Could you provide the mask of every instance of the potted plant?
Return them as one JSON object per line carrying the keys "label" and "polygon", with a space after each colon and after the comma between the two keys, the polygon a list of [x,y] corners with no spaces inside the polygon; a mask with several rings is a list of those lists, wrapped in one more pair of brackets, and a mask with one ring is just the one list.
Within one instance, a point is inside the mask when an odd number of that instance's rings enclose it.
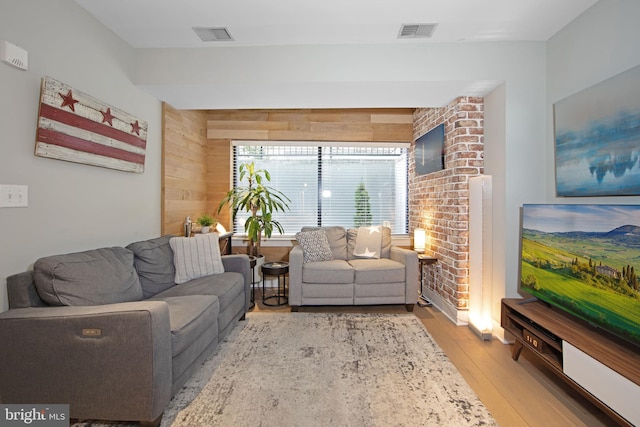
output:
{"label": "potted plant", "polygon": [[201,233],[205,234],[209,232],[210,228],[211,227],[216,225],[217,223],[217,219],[212,215],[206,213],[202,213],[201,215],[196,221],[201,227]]}
{"label": "potted plant", "polygon": [[232,208],[232,218],[234,222],[238,211],[244,211],[251,214],[243,225],[249,239],[249,247],[248,254],[253,256],[260,257],[261,238],[263,233],[268,239],[276,228],[281,235],[285,231],[279,222],[273,219],[272,212],[284,212],[289,209],[290,199],[281,192],[267,185],[271,178],[270,173],[263,169],[256,169],[255,164],[252,162],[239,165],[239,180],[241,184],[246,177],[246,185],[233,188],[225,195],[218,208],[218,214],[226,204]]}

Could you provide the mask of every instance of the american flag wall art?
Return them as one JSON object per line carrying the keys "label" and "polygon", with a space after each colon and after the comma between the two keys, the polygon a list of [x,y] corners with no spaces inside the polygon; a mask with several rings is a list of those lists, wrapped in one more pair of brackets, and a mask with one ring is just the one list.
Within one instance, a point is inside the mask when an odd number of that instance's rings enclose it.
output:
{"label": "american flag wall art", "polygon": [[123,111],[99,101],[92,97],[67,85],[49,77],[45,77],[42,84],[37,129],[35,155],[55,159],[138,173],[144,173],[147,132],[147,123]]}

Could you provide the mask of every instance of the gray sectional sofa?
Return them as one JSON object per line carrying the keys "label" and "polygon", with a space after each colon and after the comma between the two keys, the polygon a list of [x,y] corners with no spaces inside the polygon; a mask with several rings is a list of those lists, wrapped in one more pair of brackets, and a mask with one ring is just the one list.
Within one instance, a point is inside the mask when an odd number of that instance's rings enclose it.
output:
{"label": "gray sectional sofa", "polygon": [[69,404],[71,419],[134,421],[157,424],[170,398],[180,389],[238,320],[243,319],[250,304],[251,274],[247,255],[221,256],[224,272],[194,279],[178,285],[174,282],[175,270],[170,235],[130,244],[126,247],[105,248],[43,258],[35,263],[34,270],[12,276],[7,279],[9,310],[0,315],[0,404],[21,403]]}
{"label": "gray sectional sofa", "polygon": [[[303,233],[324,232],[330,251],[323,257],[321,247],[324,243],[311,240],[303,251],[303,245],[296,244],[289,253],[289,304],[295,312],[299,306],[314,305],[362,305],[405,304],[408,311],[412,311],[418,298],[419,288],[418,257],[415,251],[393,246],[391,242],[391,230],[387,227],[381,227],[380,253],[375,257],[356,255],[356,244],[358,229],[347,229],[333,225],[332,227],[304,227],[298,235],[299,243]],[[318,261],[306,259],[305,250],[312,253]]]}

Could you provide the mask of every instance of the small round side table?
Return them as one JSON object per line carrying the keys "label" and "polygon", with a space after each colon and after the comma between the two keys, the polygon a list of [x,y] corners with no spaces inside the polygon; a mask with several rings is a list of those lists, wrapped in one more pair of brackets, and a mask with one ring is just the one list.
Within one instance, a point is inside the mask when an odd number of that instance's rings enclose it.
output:
{"label": "small round side table", "polygon": [[[289,264],[286,262],[270,262],[262,265],[261,268],[263,277],[262,290],[262,301],[264,305],[271,306],[279,306],[288,304],[288,299],[286,285],[286,276],[289,270]],[[273,276],[277,276],[278,284],[274,294],[267,296],[265,292],[265,275]],[[272,302],[269,300],[276,300],[276,302]]]}

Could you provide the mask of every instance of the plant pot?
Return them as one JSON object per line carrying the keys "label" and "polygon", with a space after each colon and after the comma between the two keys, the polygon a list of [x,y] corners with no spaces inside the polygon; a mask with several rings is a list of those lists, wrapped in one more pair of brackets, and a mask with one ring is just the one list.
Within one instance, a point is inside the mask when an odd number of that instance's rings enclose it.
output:
{"label": "plant pot", "polygon": [[261,256],[256,257],[256,264],[254,268],[253,275],[253,283],[261,286],[262,282],[262,271],[261,266],[265,263],[265,259],[264,255],[259,255]]}
{"label": "plant pot", "polygon": [[209,233],[210,229],[210,226],[202,226],[201,229],[201,233],[204,234]]}

